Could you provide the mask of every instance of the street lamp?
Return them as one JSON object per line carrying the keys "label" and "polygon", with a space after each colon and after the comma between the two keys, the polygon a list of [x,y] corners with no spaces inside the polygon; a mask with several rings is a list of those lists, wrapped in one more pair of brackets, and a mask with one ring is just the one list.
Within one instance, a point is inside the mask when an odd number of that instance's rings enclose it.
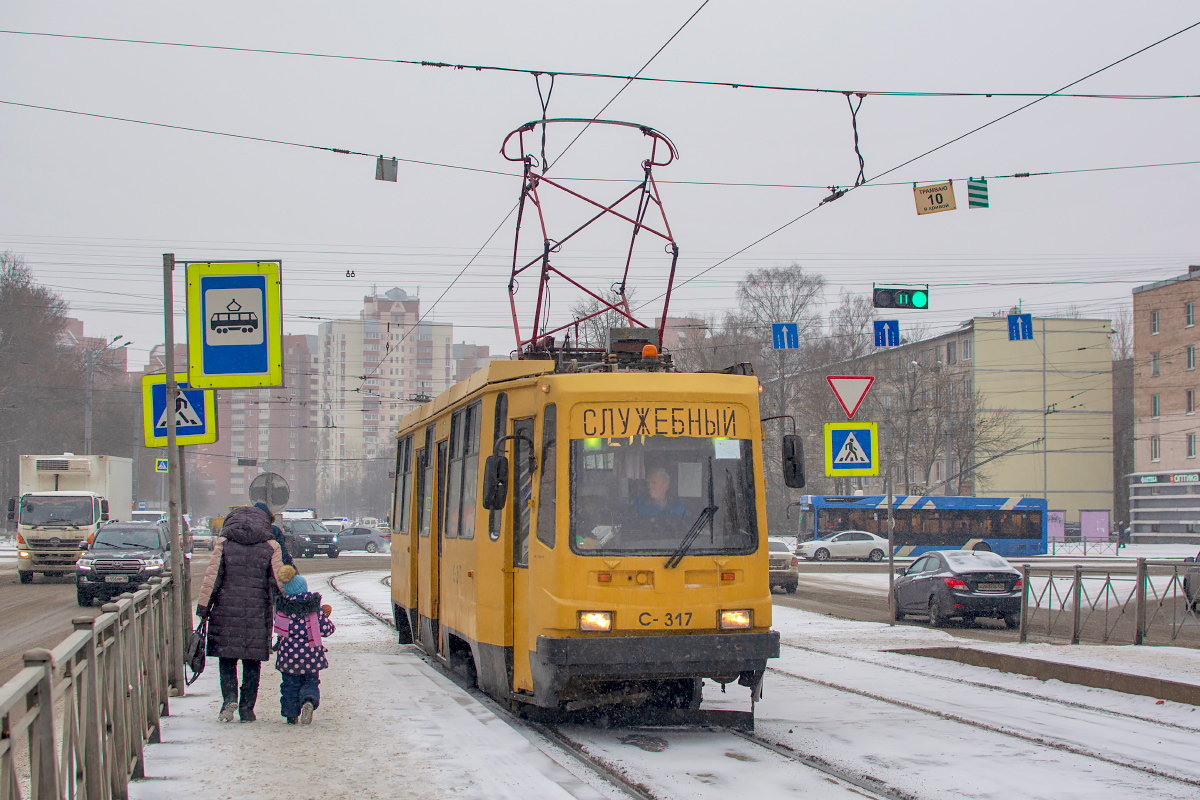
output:
{"label": "street lamp", "polygon": [[84,454],[89,456],[92,452],[92,444],[93,380],[96,357],[110,350],[114,352],[130,345],[131,341],[126,341],[114,348],[114,344],[123,338],[123,335],[118,335],[100,349],[88,349],[84,351],[86,384],[85,393],[84,442]]}

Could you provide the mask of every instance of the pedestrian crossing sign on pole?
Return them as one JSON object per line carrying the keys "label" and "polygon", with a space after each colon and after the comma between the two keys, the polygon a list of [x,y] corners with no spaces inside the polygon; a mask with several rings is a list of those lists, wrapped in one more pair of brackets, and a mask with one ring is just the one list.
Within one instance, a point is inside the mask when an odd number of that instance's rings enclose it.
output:
{"label": "pedestrian crossing sign on pole", "polygon": [[167,473],[169,470],[169,464],[168,459],[160,458],[161,459],[156,459],[155,468],[156,473]]}
{"label": "pedestrian crossing sign on pole", "polygon": [[[211,389],[194,389],[189,386],[186,373],[176,373],[176,379],[180,392],[173,409],[176,423],[176,441],[178,445],[209,444],[218,441],[217,411],[215,391]],[[142,387],[144,436],[146,447],[166,447],[168,418],[165,374],[152,374],[143,376]]]}
{"label": "pedestrian crossing sign on pole", "polygon": [[826,476],[841,477],[877,476],[879,472],[879,453],[877,424],[866,422],[850,422],[848,423],[827,423],[824,427]]}
{"label": "pedestrian crossing sign on pole", "polygon": [[969,209],[989,207],[987,180],[982,176],[980,179],[970,178],[968,184],[968,199]]}

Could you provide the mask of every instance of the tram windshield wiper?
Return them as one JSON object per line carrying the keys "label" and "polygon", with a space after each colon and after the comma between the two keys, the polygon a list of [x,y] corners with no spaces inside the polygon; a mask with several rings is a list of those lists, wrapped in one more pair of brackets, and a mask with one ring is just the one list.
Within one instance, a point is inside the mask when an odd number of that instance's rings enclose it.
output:
{"label": "tram windshield wiper", "polygon": [[699,534],[712,520],[719,509],[718,505],[710,505],[703,510],[669,558],[665,564],[665,568],[670,569],[679,565]]}

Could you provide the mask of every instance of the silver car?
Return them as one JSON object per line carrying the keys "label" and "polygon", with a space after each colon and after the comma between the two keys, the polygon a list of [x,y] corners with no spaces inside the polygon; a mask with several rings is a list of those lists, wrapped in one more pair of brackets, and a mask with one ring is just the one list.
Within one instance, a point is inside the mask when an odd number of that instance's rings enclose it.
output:
{"label": "silver car", "polygon": [[809,560],[824,561],[836,558],[849,559],[862,559],[878,563],[886,557],[888,544],[887,539],[865,531],[851,530],[841,532],[822,538],[803,543],[796,549],[796,554]]}

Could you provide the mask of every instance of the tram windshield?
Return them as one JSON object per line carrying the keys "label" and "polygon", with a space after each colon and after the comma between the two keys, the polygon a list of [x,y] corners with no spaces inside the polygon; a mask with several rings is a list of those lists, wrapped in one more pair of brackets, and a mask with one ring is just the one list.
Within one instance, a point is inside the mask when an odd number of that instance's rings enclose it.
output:
{"label": "tram windshield", "polygon": [[582,555],[673,555],[688,540],[687,555],[753,553],[758,541],[752,442],[745,439],[651,436],[574,439],[570,440],[571,550]]}

